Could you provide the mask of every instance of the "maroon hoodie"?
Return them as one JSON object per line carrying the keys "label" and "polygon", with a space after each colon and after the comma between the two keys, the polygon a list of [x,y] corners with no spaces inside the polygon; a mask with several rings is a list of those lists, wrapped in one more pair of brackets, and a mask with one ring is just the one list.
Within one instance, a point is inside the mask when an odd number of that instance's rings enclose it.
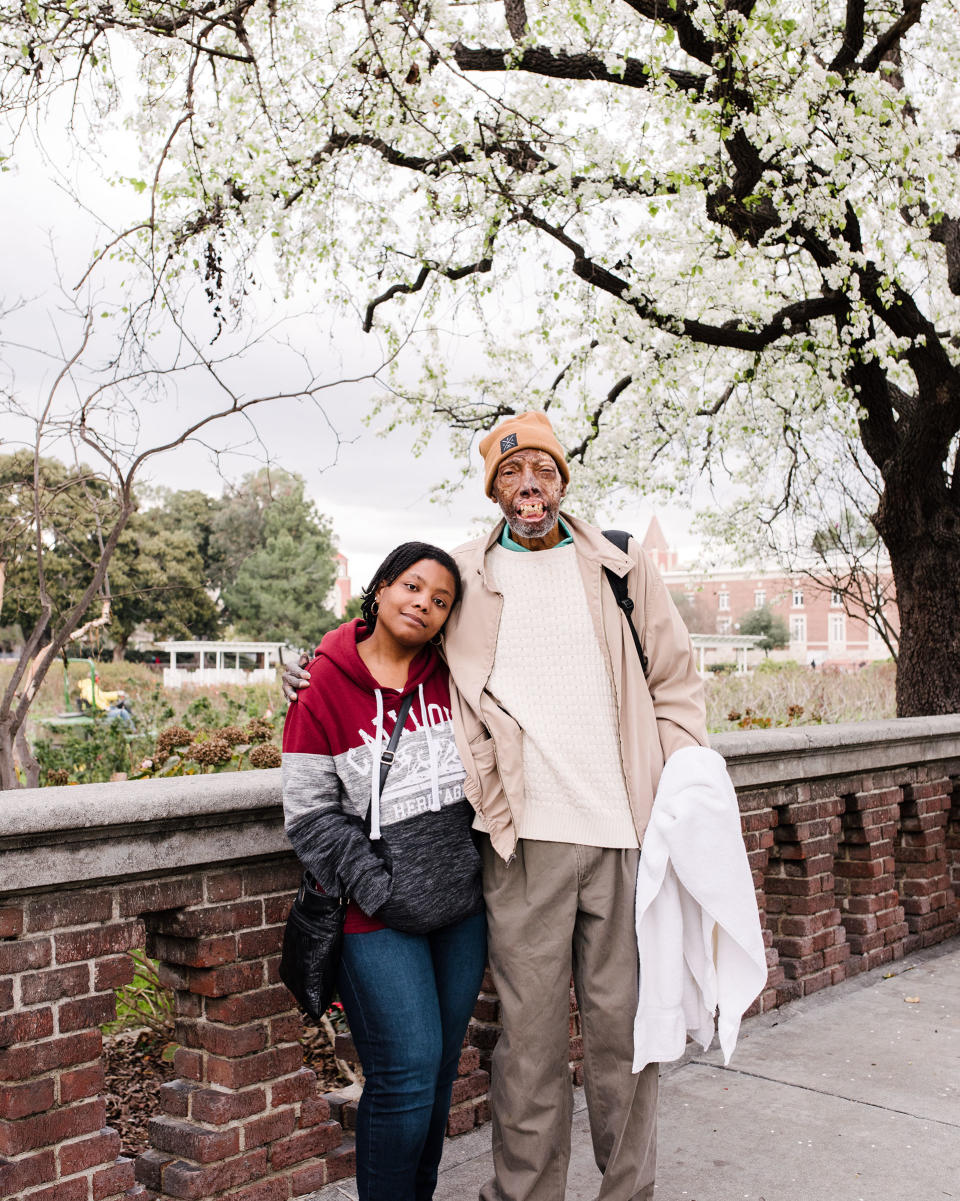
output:
{"label": "maroon hoodie", "polygon": [[[367,633],[359,618],[325,635],[309,668],[311,683],[289,707],[284,728],[282,775],[286,832],[300,860],[329,894],[343,890],[361,910],[348,915],[347,932],[379,927],[361,918],[368,914],[389,927],[413,933],[426,932],[478,912],[482,907],[479,859],[471,831],[473,813],[462,792],[464,773],[454,742],[447,671],[433,646],[426,646],[412,661],[403,691],[380,687],[361,659],[356,645]],[[414,698],[382,796],[378,793],[380,756],[391,736],[401,700],[412,691]]]}

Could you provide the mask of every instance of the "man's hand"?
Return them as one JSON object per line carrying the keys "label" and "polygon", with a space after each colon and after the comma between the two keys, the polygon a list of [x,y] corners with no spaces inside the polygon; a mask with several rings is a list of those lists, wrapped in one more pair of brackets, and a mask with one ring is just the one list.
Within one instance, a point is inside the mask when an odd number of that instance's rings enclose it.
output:
{"label": "man's hand", "polygon": [[298,691],[308,686],[310,682],[310,676],[305,669],[311,658],[307,653],[302,653],[298,663],[288,663],[284,665],[284,671],[282,677],[282,691],[288,702],[295,702],[298,698]]}

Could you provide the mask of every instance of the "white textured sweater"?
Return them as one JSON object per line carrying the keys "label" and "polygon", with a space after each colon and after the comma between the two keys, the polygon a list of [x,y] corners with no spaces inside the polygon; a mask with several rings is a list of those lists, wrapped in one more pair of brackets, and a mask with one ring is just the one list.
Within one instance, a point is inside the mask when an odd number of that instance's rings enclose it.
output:
{"label": "white textured sweater", "polygon": [[524,809],[517,831],[520,838],[618,848],[639,846],[625,788],[619,744],[617,706],[613,683],[591,619],[575,549],[572,545],[535,552],[516,552],[497,545],[488,552],[487,564],[496,589],[504,596],[494,665],[487,689],[523,729]]}

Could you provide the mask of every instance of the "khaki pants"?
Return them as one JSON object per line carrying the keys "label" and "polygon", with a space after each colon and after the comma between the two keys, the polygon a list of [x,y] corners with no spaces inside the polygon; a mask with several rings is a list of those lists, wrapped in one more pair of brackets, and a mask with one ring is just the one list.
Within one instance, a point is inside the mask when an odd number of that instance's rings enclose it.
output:
{"label": "khaki pants", "polygon": [[638,852],[521,839],[514,860],[507,866],[483,839],[483,858],[490,969],[500,998],[503,1032],[493,1055],[491,1094],[495,1177],[481,1189],[480,1201],[563,1201],[570,1153],[572,1087],[569,1069],[569,981],[573,973],[584,1041],[584,1080],[594,1155],[604,1177],[597,1201],[652,1201],[655,1171],[658,1065],[653,1064],[637,1075],[632,1073],[633,1025],[638,997],[638,970],[634,915]]}

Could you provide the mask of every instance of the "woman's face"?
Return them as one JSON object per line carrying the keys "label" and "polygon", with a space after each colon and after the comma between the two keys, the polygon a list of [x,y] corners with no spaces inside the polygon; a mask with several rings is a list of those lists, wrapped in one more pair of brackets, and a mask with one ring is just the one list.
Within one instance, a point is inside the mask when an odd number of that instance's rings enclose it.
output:
{"label": "woman's face", "polygon": [[378,605],[377,626],[405,647],[418,647],[427,643],[442,629],[456,597],[456,584],[449,570],[433,559],[421,559],[405,570],[391,584],[382,584],[375,594]]}

